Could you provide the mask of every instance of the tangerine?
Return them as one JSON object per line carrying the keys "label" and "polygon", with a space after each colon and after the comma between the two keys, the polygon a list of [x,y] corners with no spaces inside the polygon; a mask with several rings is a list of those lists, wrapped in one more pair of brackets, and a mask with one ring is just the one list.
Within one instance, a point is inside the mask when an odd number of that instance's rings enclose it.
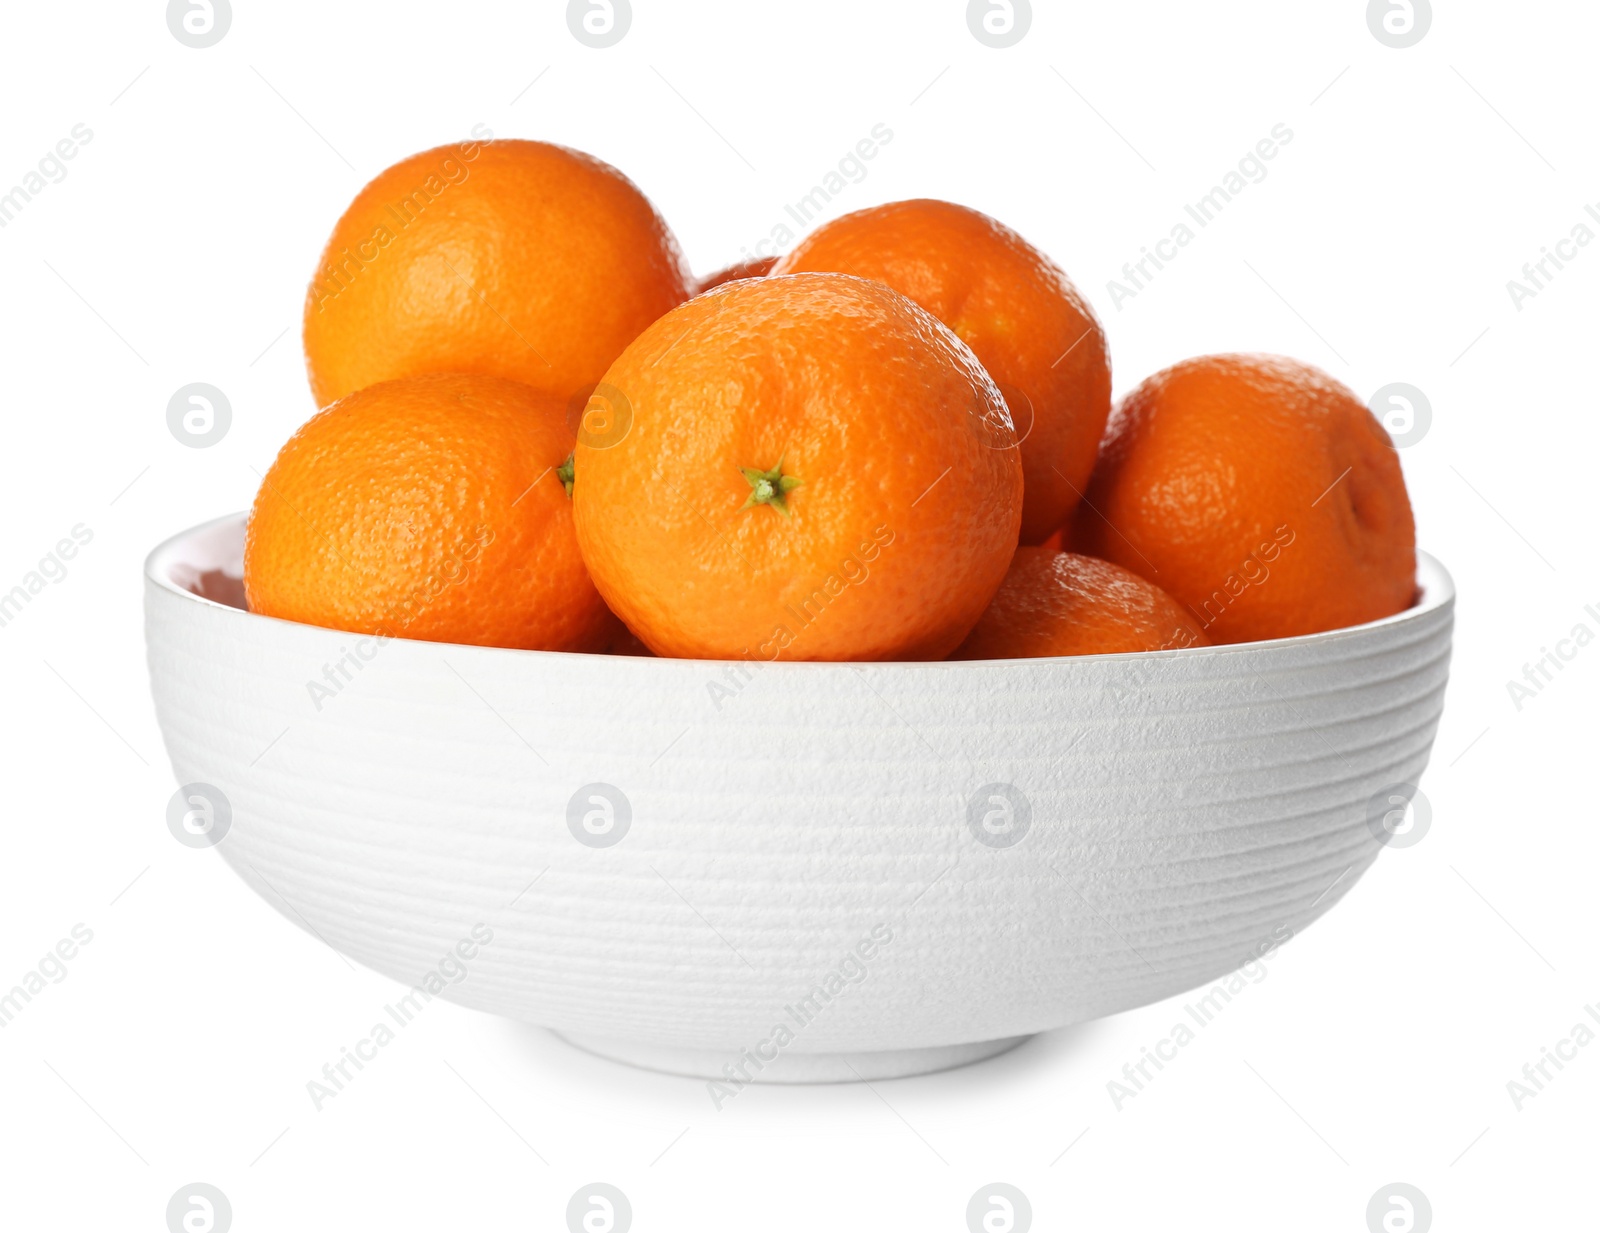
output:
{"label": "tangerine", "polygon": [[319,407],[374,382],[436,371],[468,372],[514,379],[565,398],[588,391],[632,338],[654,319],[689,296],[691,280],[675,238],[649,201],[621,172],[596,158],[557,145],[523,140],[493,140],[440,147],[414,155],[382,172],[361,190],[335,226],[307,292],[303,325],[308,374]]}
{"label": "tangerine", "polygon": [[559,473],[574,444],[564,401],[503,378],[460,374],[430,374],[371,385],[319,412],[288,440],[264,478],[248,518],[243,580],[249,609],[264,615],[357,633],[479,645],[573,651],[604,651],[619,630],[584,568],[574,532],[571,504]]}
{"label": "tangerine", "polygon": [[961,642],[1000,585],[1015,547],[1023,496],[1022,468],[1004,399],[970,350],[934,317],[884,284],[830,272],[729,283],[668,312],[633,341],[609,370],[585,413],[575,456],[574,508],[580,545],[598,588],[624,622],[658,655],[691,658],[857,660],[940,659]]}
{"label": "tangerine", "polygon": [[1057,265],[1014,231],[981,212],[944,201],[921,199],[887,204],[847,214],[818,228],[779,261],[773,274],[830,269],[882,281],[927,309],[969,345],[1005,395],[1019,437],[1026,485],[1021,542],[1038,545],[1070,519],[1091,471],[1110,409],[1111,380],[1106,338],[1092,309]]}
{"label": "tangerine", "polygon": [[1019,547],[996,597],[951,659],[1002,659],[1149,651],[1203,645],[1209,640],[1178,601],[1136,574],[1101,559],[1037,547]]}
{"label": "tangerine", "polygon": [[1072,526],[1073,548],[1114,562],[1154,582],[1187,606],[1215,643],[1230,643],[1287,637],[1360,624],[1402,611],[1415,601],[1415,524],[1397,454],[1381,424],[1349,389],[1317,368],[1291,359],[1260,355],[1218,355],[1187,360],[1148,379],[1125,398],[1112,419],[1081,515]]}

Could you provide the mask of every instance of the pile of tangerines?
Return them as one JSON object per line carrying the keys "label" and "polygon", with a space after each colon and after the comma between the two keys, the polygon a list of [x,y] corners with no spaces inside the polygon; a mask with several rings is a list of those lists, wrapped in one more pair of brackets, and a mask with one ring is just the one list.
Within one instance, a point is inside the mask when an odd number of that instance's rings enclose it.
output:
{"label": "pile of tangerines", "polygon": [[913,200],[866,209],[823,225],[779,260],[736,266],[696,284],[665,221],[629,179],[598,159],[553,144],[499,139],[425,151],[384,171],[357,196],[335,227],[306,298],[303,341],[318,412],[283,448],[264,480],[248,521],[244,588],[253,612],[359,633],[506,647],[723,659],[872,660],[1054,656],[1243,642],[1344,627],[1399,612],[1415,601],[1414,524],[1398,461],[1385,430],[1345,386],[1305,363],[1255,354],[1193,358],[1147,379],[1112,409],[1107,340],[1091,308],[1049,257],[991,217],[945,201]]}

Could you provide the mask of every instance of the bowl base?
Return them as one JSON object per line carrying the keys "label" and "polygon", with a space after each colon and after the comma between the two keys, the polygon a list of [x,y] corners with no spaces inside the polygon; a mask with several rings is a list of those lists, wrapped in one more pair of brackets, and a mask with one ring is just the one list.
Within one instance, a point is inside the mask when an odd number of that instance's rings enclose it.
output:
{"label": "bowl base", "polygon": [[812,1053],[786,1052],[769,1061],[727,1050],[688,1049],[554,1032],[561,1040],[588,1053],[643,1069],[740,1085],[744,1083],[804,1084],[868,1081],[933,1073],[992,1058],[1021,1044],[1028,1035],[962,1044],[905,1049],[844,1053]]}

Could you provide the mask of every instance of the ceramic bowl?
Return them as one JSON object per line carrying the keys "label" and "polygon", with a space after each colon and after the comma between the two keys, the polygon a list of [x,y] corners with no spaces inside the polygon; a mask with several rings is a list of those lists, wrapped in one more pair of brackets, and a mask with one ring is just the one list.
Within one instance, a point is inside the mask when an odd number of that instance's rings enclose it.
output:
{"label": "ceramic bowl", "polygon": [[1453,583],[1436,560],[1420,556],[1418,604],[1400,615],[1354,628],[1251,645],[1046,660],[885,664],[733,663],[534,652],[363,637],[246,613],[240,584],[243,514],[190,529],[154,550],[145,567],[148,659],[157,713],[179,784],[168,822],[184,842],[214,845],[240,876],[288,918],[345,954],[413,988],[390,1009],[398,1024],[435,996],[549,1028],[593,1053],[723,1082],[869,1079],[929,1071],[993,1055],[1034,1033],[1153,1002],[1211,982],[1273,949],[1331,908],[1379,854],[1427,762],[1447,686]]}

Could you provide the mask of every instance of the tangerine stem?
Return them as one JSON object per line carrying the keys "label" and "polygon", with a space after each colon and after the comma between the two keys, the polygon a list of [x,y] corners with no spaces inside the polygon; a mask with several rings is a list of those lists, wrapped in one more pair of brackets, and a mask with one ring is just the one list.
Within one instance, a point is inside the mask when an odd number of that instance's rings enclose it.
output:
{"label": "tangerine stem", "polygon": [[787,494],[802,484],[801,480],[794,476],[787,476],[782,473],[783,459],[781,455],[778,463],[768,471],[747,467],[738,468],[751,487],[752,490],[741,509],[748,509],[758,505],[768,505],[786,518],[792,516],[787,503]]}

